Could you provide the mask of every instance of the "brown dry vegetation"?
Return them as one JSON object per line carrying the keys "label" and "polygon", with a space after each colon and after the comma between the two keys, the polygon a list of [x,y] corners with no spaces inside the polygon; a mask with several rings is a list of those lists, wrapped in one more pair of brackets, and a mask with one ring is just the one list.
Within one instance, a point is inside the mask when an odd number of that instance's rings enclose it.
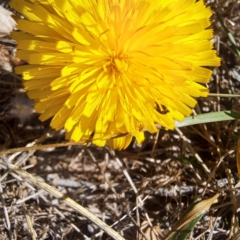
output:
{"label": "brown dry vegetation", "polygon": [[[115,152],[93,146],[70,145],[57,147],[56,144],[65,142],[63,131],[57,132],[50,129],[48,121],[43,123],[38,120],[38,114],[34,112],[32,104],[23,91],[20,77],[11,72],[12,67],[19,64],[13,56],[15,44],[12,40],[5,38],[1,40],[0,61],[0,148],[1,152],[0,179],[0,240],[11,239],[43,239],[54,240],[63,239],[67,240],[78,239],[112,239],[97,226],[66,203],[63,198],[58,198],[48,193],[28,178],[21,176],[21,172],[11,170],[15,166],[22,169],[44,181],[75,201],[111,226],[127,240],[158,239],[166,239],[167,233],[185,231],[176,224],[182,221],[186,223],[183,213],[196,199],[205,200],[219,194],[218,201],[208,205],[203,216],[187,239],[240,239],[238,210],[240,202],[236,156],[236,152],[239,135],[239,121],[219,122],[191,126],[172,131],[161,129],[159,133],[154,135],[146,134],[146,141],[140,146],[134,143],[125,151]],[[227,28],[240,47],[240,2],[236,0],[210,0],[206,3],[211,7],[214,13],[212,20],[215,33],[215,45],[222,60],[221,67],[215,69],[209,87],[211,93],[227,93],[239,94],[240,76],[240,59],[217,15],[223,20]],[[227,98],[211,96],[205,99],[199,99],[199,104],[195,110],[197,114],[216,111],[229,110],[240,111],[239,98]],[[41,149],[30,146],[49,144]],[[29,149],[13,150],[20,147],[30,147]],[[5,151],[13,148],[12,152]],[[202,205],[197,213],[203,209]]]}

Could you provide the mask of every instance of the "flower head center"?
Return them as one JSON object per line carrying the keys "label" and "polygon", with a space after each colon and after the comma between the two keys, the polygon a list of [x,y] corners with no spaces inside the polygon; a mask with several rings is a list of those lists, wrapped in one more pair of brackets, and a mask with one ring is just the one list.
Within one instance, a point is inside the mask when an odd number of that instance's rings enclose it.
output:
{"label": "flower head center", "polygon": [[103,67],[106,72],[110,72],[115,74],[118,73],[118,74],[124,72],[128,70],[128,64],[129,66],[128,60],[128,56],[121,54],[122,55],[117,55],[116,52],[112,52],[108,61]]}
{"label": "flower head center", "polygon": [[116,71],[120,72],[124,72],[127,71],[128,67],[128,61],[126,57],[116,57],[114,58],[113,59],[113,64],[116,70]]}

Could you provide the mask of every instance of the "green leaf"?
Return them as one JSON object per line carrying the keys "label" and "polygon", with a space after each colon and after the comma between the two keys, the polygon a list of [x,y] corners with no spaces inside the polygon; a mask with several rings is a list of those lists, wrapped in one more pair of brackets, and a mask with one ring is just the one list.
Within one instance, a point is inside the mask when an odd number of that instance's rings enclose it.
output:
{"label": "green leaf", "polygon": [[221,16],[217,11],[216,13],[217,19],[218,19],[223,29],[227,35],[232,44],[233,49],[238,57],[240,58],[240,51],[237,44],[235,39],[234,37],[228,29],[225,23],[224,22],[223,18]]}
{"label": "green leaf", "polygon": [[183,122],[181,122],[175,121],[175,126],[178,127],[184,127],[193,125],[198,124],[209,123],[213,122],[226,121],[240,119],[240,113],[239,113],[232,111],[224,111],[220,112],[214,112],[196,115],[189,117],[185,118]]}
{"label": "green leaf", "polygon": [[191,204],[183,214],[180,219],[176,222],[172,229],[168,234],[166,237],[167,240],[185,240],[194,227],[204,214],[205,212],[209,210],[212,204],[218,199],[219,195],[218,193],[211,198],[203,200],[198,200]]}
{"label": "green leaf", "polygon": [[205,213],[201,214],[194,219],[189,223],[183,227],[180,231],[176,232],[169,240],[185,240],[191,232],[195,226],[202,217],[204,214]]}

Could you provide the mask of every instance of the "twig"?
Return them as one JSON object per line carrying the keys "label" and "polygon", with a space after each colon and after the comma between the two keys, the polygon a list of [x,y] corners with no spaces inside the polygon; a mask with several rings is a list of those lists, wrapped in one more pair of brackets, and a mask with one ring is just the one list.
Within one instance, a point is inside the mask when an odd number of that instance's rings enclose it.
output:
{"label": "twig", "polygon": [[[217,169],[220,165],[225,157],[233,153],[235,150],[231,150],[229,151],[222,156],[219,160],[210,174],[208,178],[207,183],[209,183],[213,177]],[[208,186],[208,184],[206,184],[206,185],[203,192],[202,191],[202,196],[204,195],[206,190]]]}
{"label": "twig", "polygon": [[187,146],[191,152],[193,155],[194,153],[194,155],[196,159],[201,165],[206,173],[209,174],[211,171],[209,169],[198,154],[195,151],[192,147],[191,144],[189,144],[188,140],[180,130],[181,129],[176,128],[176,130]]}

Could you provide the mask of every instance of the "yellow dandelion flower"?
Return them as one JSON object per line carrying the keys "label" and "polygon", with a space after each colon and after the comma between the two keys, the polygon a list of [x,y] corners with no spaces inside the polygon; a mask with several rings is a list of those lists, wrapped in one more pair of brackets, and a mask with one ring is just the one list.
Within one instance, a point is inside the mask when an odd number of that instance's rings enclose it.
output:
{"label": "yellow dandelion flower", "polygon": [[208,82],[212,72],[204,66],[218,66],[220,61],[212,47],[213,30],[209,29],[211,12],[204,4],[203,0],[129,0],[12,0],[11,6],[26,17],[17,21],[19,32],[13,32],[13,36],[18,42],[18,58],[28,61],[29,65],[17,67],[16,72],[23,75],[24,84],[29,96],[36,103],[35,108],[40,114],[41,121],[52,118],[51,125],[56,130],[65,128],[67,138],[77,142],[84,142],[90,139],[98,146],[104,146],[107,140],[120,134],[130,134],[123,137],[114,139],[109,143],[112,147],[120,149],[126,148],[134,136],[140,143],[143,138],[143,129],[153,133],[157,131],[156,123],[168,129],[174,129],[174,119],[180,121],[191,114],[191,110],[196,104],[196,97],[207,96],[208,90],[200,84]]}

